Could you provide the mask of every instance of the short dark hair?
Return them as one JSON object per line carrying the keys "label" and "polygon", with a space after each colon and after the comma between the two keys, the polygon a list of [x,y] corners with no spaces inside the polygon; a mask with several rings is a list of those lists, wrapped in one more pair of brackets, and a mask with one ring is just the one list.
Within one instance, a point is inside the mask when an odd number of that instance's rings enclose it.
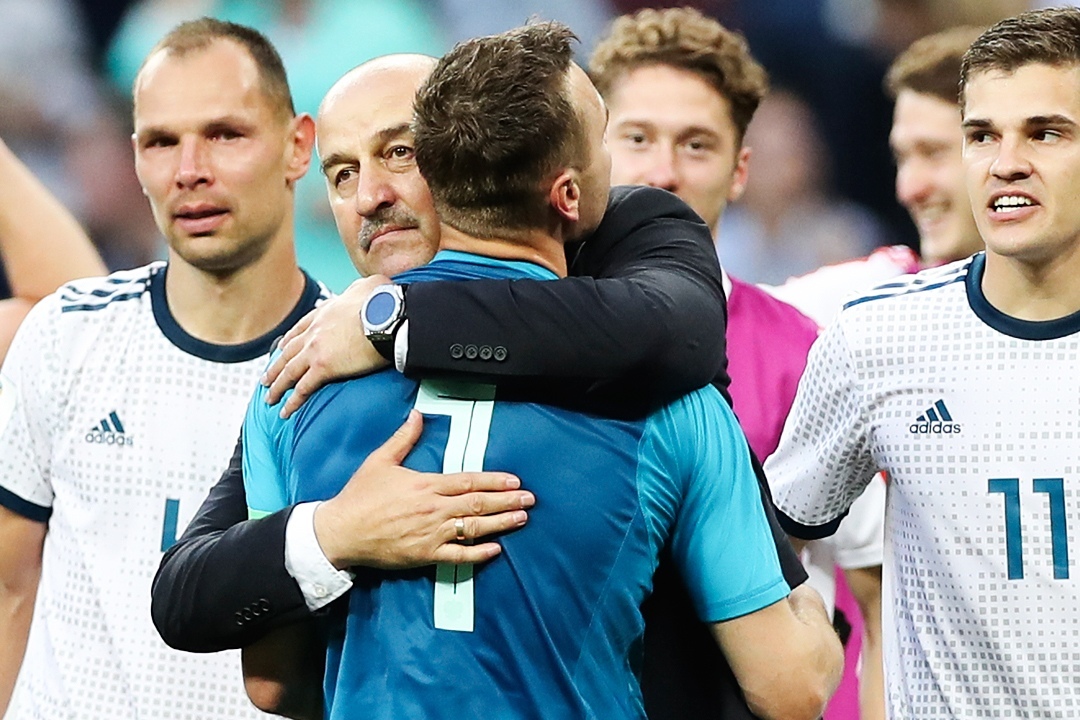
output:
{"label": "short dark hair", "polygon": [[768,77],[766,71],[751,55],[745,38],[695,9],[684,8],[644,9],[634,14],[620,17],[613,22],[606,36],[596,46],[589,61],[589,73],[601,94],[607,98],[620,77],[639,67],[654,65],[665,65],[697,74],[729,102],[733,121],[740,143],[758,106],[768,90]]}
{"label": "short dark hair", "polygon": [[986,28],[977,26],[961,26],[923,37],[916,41],[897,57],[890,67],[885,79],[885,89],[894,101],[903,89],[929,95],[950,103],[957,103],[958,97],[962,58],[971,44]]}
{"label": "short dark hair", "polygon": [[237,43],[247,51],[258,68],[263,91],[272,104],[289,117],[295,116],[295,109],[283,61],[272,43],[259,31],[244,25],[209,17],[203,17],[198,19],[184,22],[175,27],[155,44],[144,60],[136,77],[136,84],[147,61],[159,51],[164,51],[173,56],[182,57],[191,52],[204,49],[217,40],[227,40]]}
{"label": "short dark hair", "polygon": [[1080,65],[1080,9],[1073,7],[1058,7],[1026,12],[998,22],[977,38],[965,54],[961,66],[960,97],[962,102],[965,85],[973,75],[993,70],[1012,72],[1023,66],[1035,63],[1058,67]]}
{"label": "short dark hair", "polygon": [[543,181],[547,176],[585,156],[585,129],[570,97],[568,80],[572,59],[571,41],[577,39],[567,26],[556,22],[533,23],[500,34],[463,41],[440,59],[416,96],[414,121],[416,164],[429,185],[439,217],[450,226],[476,237],[490,237],[501,229],[519,229],[545,226],[548,219],[548,206]]}

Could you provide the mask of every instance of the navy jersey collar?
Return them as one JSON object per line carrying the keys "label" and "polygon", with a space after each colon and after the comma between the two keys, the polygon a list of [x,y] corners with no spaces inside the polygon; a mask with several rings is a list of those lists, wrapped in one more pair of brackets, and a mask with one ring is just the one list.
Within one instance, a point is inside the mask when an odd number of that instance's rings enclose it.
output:
{"label": "navy jersey collar", "polygon": [[185,353],[213,362],[224,363],[237,363],[256,359],[268,353],[274,340],[281,336],[314,307],[320,295],[319,285],[304,271],[305,285],[299,301],[282,322],[268,333],[249,341],[233,345],[222,345],[205,342],[187,333],[175,319],[168,305],[165,289],[168,266],[164,265],[152,270],[149,280],[149,287],[154,318],[161,331],[170,342]]}
{"label": "navy jersey collar", "polygon": [[1045,321],[1027,321],[1010,316],[993,307],[985,297],[981,285],[985,270],[985,252],[980,252],[973,257],[966,279],[966,287],[969,304],[975,314],[987,325],[1003,334],[1020,339],[1037,341],[1058,339],[1080,332],[1080,311],[1061,318]]}

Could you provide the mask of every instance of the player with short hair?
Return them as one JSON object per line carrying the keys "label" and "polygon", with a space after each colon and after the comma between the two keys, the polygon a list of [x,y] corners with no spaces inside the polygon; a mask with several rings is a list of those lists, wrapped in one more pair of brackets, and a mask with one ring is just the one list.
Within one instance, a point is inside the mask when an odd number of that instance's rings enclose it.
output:
{"label": "player with short hair", "polygon": [[[500,540],[504,551],[484,566],[403,571],[357,571],[343,626],[331,628],[325,685],[328,717],[431,717],[451,708],[464,716],[537,717],[642,717],[643,709],[629,659],[643,624],[638,609],[665,541],[690,582],[700,615],[710,623],[754,706],[768,717],[817,717],[838,667],[839,646],[819,607],[803,607],[811,619],[798,618],[799,601],[789,602],[743,437],[729,409],[713,387],[698,391],[641,420],[604,420],[546,405],[506,401],[493,386],[409,379],[387,372],[322,388],[287,421],[264,402],[265,389],[253,399],[245,425],[245,480],[253,510],[265,511],[336,494],[358,461],[374,449],[371,439],[398,425],[414,408],[427,416],[425,433],[407,461],[422,470],[491,466],[511,469],[543,499],[530,513],[530,524]],[[566,273],[565,245],[597,227],[607,201],[609,161],[604,145],[605,110],[584,71],[571,63],[570,29],[552,22],[463,43],[441,59],[416,95],[416,159],[444,221],[440,253],[429,266],[398,276],[411,288],[429,280],[497,277],[554,279]],[[518,188],[509,192],[497,181],[506,166],[520,169]],[[789,669],[780,683],[772,669],[778,659]],[[459,541],[472,539],[464,521],[456,527]]]}
{"label": "player with short hair", "polygon": [[[744,38],[690,7],[658,10],[648,9],[616,19],[589,59],[589,73],[610,106],[622,108],[611,120],[613,157],[618,181],[662,187],[684,198],[715,232],[727,203],[740,198],[747,178],[750,149],[743,146],[743,138],[756,109],[768,90],[768,77],[763,67],[752,57]],[[655,102],[655,91],[666,95],[681,92],[677,105]]]}
{"label": "player with short hair", "polygon": [[[751,150],[742,143],[752,116],[769,87],[766,72],[751,55],[743,37],[692,8],[647,9],[616,19],[591,55],[590,72],[609,107],[609,145],[612,155],[612,182],[642,183],[672,191],[693,207],[715,235],[727,204],[740,198],[748,177]],[[816,323],[791,306],[725,273],[723,278],[728,299],[727,339],[733,406],[754,453],[764,459],[775,449],[809,350],[819,331]],[[749,717],[749,709],[726,667],[726,662],[704,632],[679,581],[664,563],[656,575],[655,592],[645,604],[646,631],[642,680],[647,710],[650,718]]]}
{"label": "player with short hair", "polygon": [[957,99],[962,55],[985,28],[959,27],[922,38],[914,43],[894,61],[886,76],[886,88],[895,102],[893,120],[889,141],[897,165],[896,196],[909,212],[919,232],[919,250],[923,267],[935,266],[967,257],[983,248],[968,200],[961,157],[963,134],[960,128],[960,109]]}
{"label": "player with short hair", "polygon": [[778,450],[766,466],[792,533],[809,538],[829,534],[877,469],[889,473],[884,604],[887,705],[889,717],[1019,717],[1068,715],[1077,698],[1077,647],[1070,631],[1078,598],[1069,550],[1069,528],[1079,519],[1074,503],[1078,454],[1074,434],[1080,382],[1076,352],[1080,307],[1080,224],[1074,200],[1080,172],[1080,9],[1061,8],[1025,13],[996,24],[975,41],[962,59],[961,90],[966,188],[986,252],[888,284],[849,302],[815,347]]}
{"label": "player with short hair", "polygon": [[149,616],[150,580],[161,556],[227,462],[249,392],[265,362],[271,342],[311,309],[326,291],[295,265],[292,214],[294,185],[307,168],[315,135],[311,117],[293,114],[284,68],[273,47],[256,31],[229,23],[204,19],[180,25],[157,44],[141,68],[133,90],[136,170],[169,249],[167,262],[70,283],[35,307],[17,334],[0,377],[0,650],[0,705],[6,719],[257,717],[242,691],[236,654],[200,658],[170,650],[156,635]]}

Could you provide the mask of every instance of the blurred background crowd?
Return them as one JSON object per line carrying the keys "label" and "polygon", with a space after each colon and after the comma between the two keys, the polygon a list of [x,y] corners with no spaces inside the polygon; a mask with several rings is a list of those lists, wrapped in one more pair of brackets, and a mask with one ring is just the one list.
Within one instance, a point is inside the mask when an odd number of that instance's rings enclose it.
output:
{"label": "blurred background crowd", "polygon": [[[582,63],[612,17],[642,8],[692,5],[746,35],[753,53],[769,72],[773,90],[757,112],[746,139],[756,158],[745,197],[724,215],[720,253],[729,270],[746,281],[772,283],[892,243],[915,244],[915,228],[893,196],[894,169],[888,145],[892,106],[882,87],[882,76],[894,56],[919,36],[960,24],[985,25],[1033,6],[1032,0],[711,0],[668,2],[651,0],[0,0],[0,136],[75,213],[93,237],[110,269],[135,266],[164,256],[164,248],[134,174],[130,144],[130,87],[139,64],[154,42],[178,21],[209,14],[259,28],[276,44],[286,63],[298,110],[314,113],[324,92],[347,70],[372,57],[393,52],[421,52],[439,56],[459,39],[506,30],[533,16],[564,21],[579,35]],[[298,192],[297,234],[300,263],[334,290],[343,289],[356,275],[338,240],[319,173],[311,171]]]}

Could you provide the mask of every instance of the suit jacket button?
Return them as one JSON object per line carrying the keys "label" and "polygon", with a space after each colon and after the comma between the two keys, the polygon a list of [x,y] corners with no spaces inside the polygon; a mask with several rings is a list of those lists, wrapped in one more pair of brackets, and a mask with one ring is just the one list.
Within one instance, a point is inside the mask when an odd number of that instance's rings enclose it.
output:
{"label": "suit jacket button", "polygon": [[236,611],[234,615],[236,624],[239,626],[244,626],[245,622],[241,611]]}
{"label": "suit jacket button", "polygon": [[464,353],[464,347],[460,344],[452,344],[449,349],[451,358],[454,359],[461,359]]}
{"label": "suit jacket button", "polygon": [[262,612],[269,612],[271,609],[271,605],[269,601],[265,598],[259,600],[258,605]]}
{"label": "suit jacket button", "polygon": [[465,355],[466,359],[471,360],[475,360],[478,354],[478,348],[474,345],[469,344],[465,349]]}
{"label": "suit jacket button", "polygon": [[491,347],[486,345],[479,348],[479,359],[486,361],[492,359],[493,351]]}
{"label": "suit jacket button", "polygon": [[502,346],[496,346],[493,351],[493,356],[495,360],[501,362],[506,360],[508,353],[507,349]]}

